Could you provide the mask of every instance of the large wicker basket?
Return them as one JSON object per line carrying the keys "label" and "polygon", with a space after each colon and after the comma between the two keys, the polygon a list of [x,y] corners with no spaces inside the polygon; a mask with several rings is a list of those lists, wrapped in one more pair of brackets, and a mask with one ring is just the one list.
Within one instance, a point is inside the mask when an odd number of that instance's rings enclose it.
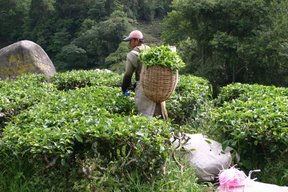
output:
{"label": "large wicker basket", "polygon": [[151,100],[157,103],[160,103],[167,100],[171,95],[175,89],[177,84],[178,78],[178,71],[174,72],[167,68],[156,66],[155,66],[147,68],[143,68],[140,81],[145,95],[147,97]]}

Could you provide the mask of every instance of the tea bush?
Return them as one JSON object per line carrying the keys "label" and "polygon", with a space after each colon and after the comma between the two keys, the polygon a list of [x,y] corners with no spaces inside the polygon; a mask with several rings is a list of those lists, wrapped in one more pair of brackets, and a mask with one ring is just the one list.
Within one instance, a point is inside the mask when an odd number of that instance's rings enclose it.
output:
{"label": "tea bush", "polygon": [[77,70],[71,71],[64,73],[58,73],[52,78],[52,82],[56,87],[59,90],[67,90],[85,87],[88,86],[102,86],[104,85],[112,87],[118,87],[121,85],[122,79],[121,75],[115,73],[108,70],[102,70],[96,69],[98,70]]}
{"label": "tea bush", "polygon": [[[211,124],[211,134],[217,134],[219,139],[223,141],[225,145],[231,146],[238,150],[241,156],[241,165],[247,169],[261,169],[265,170],[265,167],[272,162],[276,163],[279,159],[287,157],[288,153],[287,149],[288,145],[288,88],[279,88],[271,86],[255,85],[232,84],[223,88],[221,93],[215,101],[216,106],[212,123]],[[284,182],[288,183],[288,179]]]}
{"label": "tea bush", "polygon": [[[98,138],[111,144],[122,137],[124,145],[128,140],[124,139],[132,136],[138,139],[150,136],[154,131],[158,133],[160,138],[163,125],[169,132],[169,128],[166,122],[161,123],[161,121],[133,116],[133,102],[128,98],[124,97],[118,88],[104,87],[90,87],[73,91],[63,92],[54,92],[47,100],[43,100],[36,105],[16,116],[5,128],[4,136],[2,139],[2,144],[3,148],[11,149],[14,151],[29,151],[32,153],[49,154],[58,155],[62,157],[69,155],[73,152],[73,146],[78,142],[95,142],[94,138]],[[113,97],[107,97],[107,95],[113,95]],[[157,125],[159,125],[159,129],[156,129]],[[152,131],[149,134],[148,130]],[[113,140],[111,137],[115,137]]]}
{"label": "tea bush", "polygon": [[[183,128],[179,126],[156,118],[147,118],[136,115],[135,105],[133,99],[133,94],[129,97],[124,97],[119,86],[122,80],[121,76],[113,73],[91,70],[89,71],[74,71],[63,73],[59,73],[48,82],[41,76],[37,75],[22,77],[15,81],[0,81],[0,86],[3,90],[2,94],[9,98],[9,102],[2,100],[2,109],[21,109],[11,117],[11,121],[4,123],[0,143],[0,172],[6,174],[0,174],[0,191],[17,191],[20,187],[22,191],[95,191],[95,187],[100,191],[116,191],[129,189],[132,174],[144,182],[139,187],[146,185],[149,192],[149,183],[154,182],[155,185],[159,185],[159,192],[163,183],[155,177],[161,178],[162,169],[169,154],[168,140],[172,131],[176,132]],[[193,77],[186,76],[179,85],[178,93],[183,97],[173,96],[180,101],[174,101],[177,105],[177,111],[170,110],[174,117],[180,117],[179,111],[188,113],[190,105],[183,104],[198,97],[209,95],[205,80],[195,78],[193,82],[200,81],[194,86],[199,88],[199,95],[191,97],[198,88],[188,89]],[[201,191],[201,186],[192,181],[186,183]],[[172,189],[174,185],[170,185],[165,187]],[[189,120],[187,119],[181,119],[183,123]],[[184,186],[184,180],[178,186]],[[181,110],[182,106],[188,109]],[[19,94],[25,95],[19,98]],[[157,190],[154,186],[153,190]]]}
{"label": "tea bush", "polygon": [[224,102],[234,102],[232,101],[236,99],[239,100],[246,101],[259,98],[259,97],[263,98],[263,97],[267,98],[271,97],[272,98],[276,96],[288,96],[288,89],[283,87],[267,86],[255,84],[252,85],[248,84],[234,83],[236,84],[231,84],[221,88],[221,93],[220,93],[215,101],[217,106],[220,106],[224,104]]}
{"label": "tea bush", "polygon": [[195,121],[195,119],[200,112],[207,109],[210,105],[210,101],[212,100],[212,92],[211,85],[208,80],[198,77],[190,75],[180,75],[178,84],[175,91],[166,103],[167,105],[167,109],[169,116],[172,120],[178,124],[190,124]]}
{"label": "tea bush", "polygon": [[99,87],[88,87],[64,92],[62,91],[56,91],[49,95],[49,99],[42,100],[37,104],[14,117],[13,121],[9,122],[3,131],[3,137],[0,142],[1,148],[1,153],[8,154],[11,159],[15,155],[24,161],[26,156],[30,156],[29,162],[37,162],[42,161],[42,167],[48,167],[52,164],[57,167],[64,163],[72,166],[76,156],[81,156],[87,152],[94,154],[99,154],[102,163],[101,167],[107,166],[110,162],[117,161],[118,166],[118,174],[128,170],[138,170],[148,176],[152,173],[160,169],[163,162],[167,156],[166,145],[172,128],[169,122],[158,120],[154,118],[148,119],[144,117],[133,115],[134,102],[131,102],[131,98],[122,96],[121,88],[115,88],[103,86]]}
{"label": "tea bush", "polygon": [[4,127],[6,122],[10,120],[10,118],[24,110],[34,105],[39,102],[43,98],[48,96],[51,92],[55,90],[52,84],[47,83],[47,79],[42,75],[36,75],[31,74],[29,75],[21,76],[12,81],[6,80],[0,81],[0,130]]}
{"label": "tea bush", "polygon": [[[171,132],[186,131],[200,131],[227,145],[234,147],[241,155],[240,165],[245,169],[263,168],[263,176],[258,177],[264,181],[276,182],[283,185],[287,183],[287,168],[282,168],[287,159],[288,117],[287,107],[288,101],[287,88],[281,88],[270,86],[238,84],[229,85],[223,88],[219,96],[213,100],[211,87],[207,80],[189,75],[180,75],[180,80],[174,93],[167,102],[167,109],[171,121],[165,121],[154,118],[147,118],[137,115],[133,98],[133,94],[129,97],[123,97],[120,86],[122,79],[120,75],[105,71],[92,70],[86,71],[82,70],[63,73],[59,73],[49,80],[40,75],[29,75],[18,78],[14,81],[0,81],[1,134],[0,145],[0,191],[70,191],[125,191],[142,189],[147,191],[176,190],[176,187],[187,189],[191,188],[195,191],[204,191],[202,186],[197,184],[195,179],[188,183],[184,178],[186,174],[191,174],[191,170],[184,173],[183,177],[179,174],[180,170],[175,167],[169,170],[169,174],[162,176],[164,162],[169,159],[169,148],[168,141]],[[267,173],[271,173],[275,179],[271,179]],[[178,181],[180,185],[169,184]]]}

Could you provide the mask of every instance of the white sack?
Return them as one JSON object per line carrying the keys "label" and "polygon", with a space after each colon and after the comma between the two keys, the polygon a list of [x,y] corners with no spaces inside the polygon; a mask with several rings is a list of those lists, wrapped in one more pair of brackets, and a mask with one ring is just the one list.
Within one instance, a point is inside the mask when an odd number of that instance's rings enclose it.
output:
{"label": "white sack", "polygon": [[271,184],[264,183],[260,182],[254,182],[254,181],[250,183],[245,186],[244,192],[288,192],[288,187],[283,187]]}
{"label": "white sack", "polygon": [[191,138],[187,142],[182,145],[179,144],[179,139],[174,140],[174,138],[171,139],[172,144],[175,149],[179,148],[181,145],[181,153],[179,149],[180,157],[183,157],[185,161],[196,169],[196,173],[200,180],[209,181],[213,181],[218,175],[221,170],[226,169],[230,167],[232,162],[232,157],[231,152],[233,149],[229,147],[226,148],[224,152],[222,149],[222,144],[218,142],[208,138],[202,134],[186,134],[185,132],[185,137]]}
{"label": "white sack", "polygon": [[220,186],[216,191],[219,192],[288,192],[288,187],[282,187],[277,185],[264,183],[260,182],[256,182],[252,180],[250,181],[252,182],[247,183],[244,188],[244,189],[240,187],[241,188],[237,188],[223,189],[221,190]]}

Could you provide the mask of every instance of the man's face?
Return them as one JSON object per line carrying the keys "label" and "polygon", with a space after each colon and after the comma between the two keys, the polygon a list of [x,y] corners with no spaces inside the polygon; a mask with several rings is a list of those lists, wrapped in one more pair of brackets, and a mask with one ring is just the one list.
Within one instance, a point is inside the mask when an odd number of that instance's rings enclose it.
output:
{"label": "man's face", "polygon": [[129,42],[129,47],[133,49],[135,47],[139,45],[139,40],[137,39],[131,39]]}

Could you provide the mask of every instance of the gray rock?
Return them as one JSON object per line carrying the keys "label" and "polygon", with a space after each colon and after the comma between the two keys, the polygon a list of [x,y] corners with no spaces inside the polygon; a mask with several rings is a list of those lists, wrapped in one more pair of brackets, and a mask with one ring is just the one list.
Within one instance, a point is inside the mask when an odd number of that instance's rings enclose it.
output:
{"label": "gray rock", "polygon": [[31,41],[25,40],[17,42],[1,49],[0,50],[0,79],[13,79],[18,76],[24,74],[30,73],[34,73],[43,74],[49,77],[53,76],[56,72],[55,68],[52,62],[49,57],[43,49],[37,44]]}

